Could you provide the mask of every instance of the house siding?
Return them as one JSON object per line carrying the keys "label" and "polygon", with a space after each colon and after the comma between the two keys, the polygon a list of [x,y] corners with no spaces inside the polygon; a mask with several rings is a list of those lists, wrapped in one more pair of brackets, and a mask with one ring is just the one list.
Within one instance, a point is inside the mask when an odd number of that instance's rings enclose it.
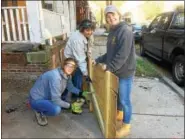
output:
{"label": "house siding", "polygon": [[26,1],[24,0],[11,0],[13,1],[7,0],[2,0],[2,7],[8,7],[21,6],[26,6]]}

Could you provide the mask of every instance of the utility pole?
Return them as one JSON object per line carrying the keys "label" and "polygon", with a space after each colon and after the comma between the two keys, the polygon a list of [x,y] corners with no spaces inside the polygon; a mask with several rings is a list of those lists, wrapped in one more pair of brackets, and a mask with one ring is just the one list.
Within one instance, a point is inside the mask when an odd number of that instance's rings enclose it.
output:
{"label": "utility pole", "polygon": [[100,25],[103,25],[103,8],[101,8],[101,18]]}
{"label": "utility pole", "polygon": [[111,5],[112,5],[112,0],[108,0],[107,2],[106,0],[106,6]]}

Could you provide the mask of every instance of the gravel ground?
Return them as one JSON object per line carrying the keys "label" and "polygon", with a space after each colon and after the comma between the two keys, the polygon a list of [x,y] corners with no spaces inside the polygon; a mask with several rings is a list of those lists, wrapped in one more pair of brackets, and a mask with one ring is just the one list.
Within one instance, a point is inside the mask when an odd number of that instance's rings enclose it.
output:
{"label": "gravel ground", "polygon": [[35,81],[31,81],[27,80],[28,81],[22,80],[5,79],[2,79],[2,87],[1,85],[2,93],[2,111],[3,111],[7,110],[5,109],[11,107],[18,108],[18,110],[25,109],[26,104],[29,91],[31,88],[34,82]]}

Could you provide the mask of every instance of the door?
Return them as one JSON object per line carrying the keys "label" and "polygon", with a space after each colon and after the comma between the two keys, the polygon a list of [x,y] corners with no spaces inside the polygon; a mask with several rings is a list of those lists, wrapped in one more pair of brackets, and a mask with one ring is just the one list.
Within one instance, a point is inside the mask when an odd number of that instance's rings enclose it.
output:
{"label": "door", "polygon": [[152,46],[156,56],[160,57],[158,58],[163,58],[163,50],[164,42],[164,38],[166,31],[169,26],[173,13],[171,12],[163,14],[160,20],[159,24],[156,29],[156,31],[157,32],[153,33],[155,42],[151,44],[153,45]]}
{"label": "door", "polygon": [[185,42],[184,39],[185,34],[184,31],[184,12],[180,12],[175,15],[170,27],[169,28],[166,33],[164,40],[164,47],[163,56],[165,60],[170,60],[169,58],[170,54],[174,48],[182,48],[182,49],[183,51],[183,46]]}
{"label": "door", "polygon": [[147,34],[145,38],[147,46],[146,47],[149,52],[160,58],[162,58],[163,45],[165,32],[167,28],[168,27],[170,22],[168,21],[170,21],[172,17],[172,13],[165,13],[163,14],[162,14],[156,17],[152,23],[149,27]]}
{"label": "door", "polygon": [[156,17],[152,22],[148,28],[144,31],[143,32],[143,38],[144,48],[151,53],[153,53],[153,48],[154,50],[152,43],[156,42],[152,39],[154,39],[153,36],[154,38],[154,33],[151,31],[154,31],[157,27],[159,23],[162,16],[160,15]]}

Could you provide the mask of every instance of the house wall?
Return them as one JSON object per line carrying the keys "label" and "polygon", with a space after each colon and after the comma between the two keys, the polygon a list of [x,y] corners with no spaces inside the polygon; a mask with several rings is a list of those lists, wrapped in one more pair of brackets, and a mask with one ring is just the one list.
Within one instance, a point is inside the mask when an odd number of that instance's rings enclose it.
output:
{"label": "house wall", "polygon": [[7,0],[3,0],[2,3],[2,7],[6,7],[19,6],[26,6],[26,1],[24,0],[11,0],[13,1]]}
{"label": "house wall", "polygon": [[71,32],[72,32],[76,30],[76,2],[74,1],[69,1],[69,9],[70,13],[69,11],[70,15],[70,21],[69,24],[70,22]]}
{"label": "house wall", "polygon": [[29,30],[30,37],[30,41],[33,43],[40,43],[44,42],[43,35],[44,26],[42,13],[42,9],[41,5],[42,6],[40,1],[26,1],[27,14],[28,18]]}
{"label": "house wall", "polygon": [[14,79],[27,78],[31,77],[29,78],[35,77],[39,75],[44,71],[46,71],[47,67],[45,64],[41,63],[40,64],[36,63],[27,63],[25,54],[23,53],[8,53],[2,52],[2,78],[11,79],[16,78]]}
{"label": "house wall", "polygon": [[[75,1],[52,1],[53,3],[53,11],[45,10],[47,9],[42,9],[41,1],[34,1],[18,0],[18,1],[11,2],[13,1],[8,1],[4,2],[3,6],[7,5],[8,6],[26,6],[25,15],[25,19],[26,23],[28,20],[28,25],[26,25],[27,31],[28,32],[29,30],[29,34],[27,34],[29,40],[34,43],[45,43],[45,40],[50,39],[53,37],[60,36],[66,33],[68,38],[70,34],[70,33],[76,30],[76,6]],[[11,22],[9,23],[10,29],[10,33],[12,33],[12,24]],[[22,17],[20,15],[20,21],[22,21]],[[18,34],[16,31],[16,35],[18,39]],[[15,27],[17,32],[17,25]],[[11,34],[11,36],[11,41],[13,38]],[[15,41],[19,41],[19,38],[18,40]],[[16,16],[15,19],[16,21]],[[17,24],[17,20],[16,23]]]}
{"label": "house wall", "polygon": [[60,36],[65,33],[67,33],[64,30],[64,25],[65,27],[64,21],[64,17],[65,19],[64,15],[59,14],[55,12],[44,9],[42,9],[43,13],[44,29],[44,38],[47,39],[51,38],[52,37]]}
{"label": "house wall", "polygon": [[[32,42],[37,42],[42,41],[44,44],[44,40],[50,39],[54,37],[61,36],[66,33],[68,38],[70,34],[70,33],[76,30],[76,10],[75,6],[76,6],[75,1],[54,1],[52,2],[53,6],[52,11],[47,9],[43,9],[42,6],[40,9],[38,8],[33,9],[33,7],[39,7],[36,5],[40,5],[42,3],[38,1],[30,1],[32,2],[27,2],[28,19],[30,27],[31,41]],[[44,39],[40,40],[40,38],[41,37]],[[35,6],[33,6],[33,3],[35,3]],[[32,30],[35,29],[36,27],[36,30]],[[31,34],[36,33],[33,35]],[[41,33],[41,34],[39,33],[40,31]]]}
{"label": "house wall", "polygon": [[43,72],[46,71],[47,67],[43,64],[28,64],[24,66],[24,65],[17,64],[3,63],[2,64],[2,78],[11,79],[13,78],[17,79],[24,78],[22,79],[27,78],[34,79],[38,76]]}
{"label": "house wall", "polygon": [[66,32],[67,32],[67,37],[69,37],[70,33],[70,23],[69,12],[69,8],[68,1],[63,1],[63,2],[65,6],[64,7],[64,11],[65,23],[64,27]]}
{"label": "house wall", "polygon": [[[48,54],[48,60],[45,61],[47,62],[39,62],[39,58],[38,60],[37,58],[37,62],[32,61],[28,60],[28,57],[26,53],[10,53],[2,52],[2,62],[1,60],[2,66],[2,78],[7,79],[36,79],[40,74],[44,72],[55,68],[61,65],[60,56],[60,52],[61,48],[65,46],[65,44],[61,44],[61,45],[51,47]],[[39,51],[37,55],[37,53],[32,54],[33,59],[35,57],[39,54]],[[43,61],[42,58],[40,61]]]}
{"label": "house wall", "polygon": [[18,0],[17,2],[18,4],[16,5],[21,6],[26,6],[26,1],[24,0]]}
{"label": "house wall", "polygon": [[[50,69],[56,68],[56,67],[60,66],[61,62],[60,61],[60,57],[59,53],[62,46],[64,45],[61,45],[56,47],[51,45],[50,49],[49,60],[46,62],[30,62],[29,63],[28,58],[26,53],[8,53],[2,52],[2,62],[1,60],[2,66],[2,78],[30,78],[39,76],[42,73]],[[40,14],[44,14],[43,13],[39,11],[44,9],[40,9],[41,5],[42,4],[38,1],[18,1],[19,6],[23,6],[23,5],[27,7],[28,17],[29,29],[30,33],[34,36],[30,36],[33,43],[34,42],[40,42],[41,40],[42,35],[43,31],[40,26],[45,27],[42,22],[41,24],[40,21],[41,20],[43,21]],[[56,5],[54,8],[56,11],[64,15],[64,17],[63,21],[65,26],[64,25],[63,33],[67,32],[68,36],[69,36],[71,31],[74,31],[76,28],[76,17],[75,19],[76,14],[75,1],[55,1]],[[53,23],[57,21],[50,19]],[[48,23],[48,20],[44,21]],[[38,33],[39,35],[36,34]]]}
{"label": "house wall", "polygon": [[[74,7],[72,3],[76,3],[73,1],[53,1],[53,11],[51,11],[59,14],[63,16],[62,19],[62,31],[63,33],[67,33],[67,36],[69,36],[70,32],[74,30],[74,25],[71,24],[76,24],[74,23],[73,23],[75,19],[71,19],[73,18],[71,16],[75,14],[72,12],[75,12],[73,7]],[[51,31],[51,29],[47,29],[50,26],[46,25],[47,26],[46,29],[49,32]],[[44,14],[44,18],[48,18],[46,16],[49,14],[45,15]],[[52,12],[50,11],[48,10],[48,12]],[[54,21],[53,19],[52,21]],[[49,24],[48,22],[47,24]],[[55,24],[54,26],[56,26]],[[61,25],[60,26],[61,28]]]}

